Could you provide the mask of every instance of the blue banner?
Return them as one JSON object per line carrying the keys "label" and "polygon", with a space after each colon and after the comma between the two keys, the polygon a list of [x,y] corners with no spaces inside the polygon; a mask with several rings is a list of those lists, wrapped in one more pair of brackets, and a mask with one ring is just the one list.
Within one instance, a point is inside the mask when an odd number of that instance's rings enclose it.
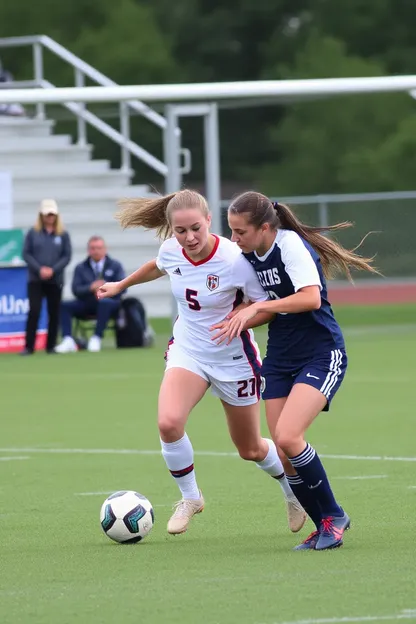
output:
{"label": "blue banner", "polygon": [[[27,295],[27,266],[19,267],[0,267],[0,352],[13,352],[18,351],[25,346],[25,334],[29,303]],[[46,303],[44,299],[42,306],[38,327],[35,348],[39,349],[45,346],[47,326],[47,318]]]}

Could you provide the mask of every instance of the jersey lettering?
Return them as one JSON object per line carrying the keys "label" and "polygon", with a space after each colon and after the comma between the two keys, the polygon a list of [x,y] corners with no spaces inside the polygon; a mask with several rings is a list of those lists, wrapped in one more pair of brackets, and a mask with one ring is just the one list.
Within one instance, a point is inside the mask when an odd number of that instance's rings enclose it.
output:
{"label": "jersey lettering", "polygon": [[267,289],[269,287],[281,284],[281,279],[278,272],[277,268],[274,267],[269,269],[261,271],[257,271],[258,278],[263,288]]}

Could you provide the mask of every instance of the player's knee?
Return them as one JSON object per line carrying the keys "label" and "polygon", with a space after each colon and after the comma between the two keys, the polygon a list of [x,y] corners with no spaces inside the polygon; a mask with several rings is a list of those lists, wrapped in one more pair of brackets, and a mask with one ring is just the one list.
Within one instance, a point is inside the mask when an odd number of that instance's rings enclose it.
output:
{"label": "player's knee", "polygon": [[243,460],[248,461],[256,462],[260,461],[265,458],[262,457],[262,453],[261,448],[251,447],[243,447],[238,449],[239,455]]}
{"label": "player's knee", "polygon": [[294,433],[290,431],[287,431],[283,429],[279,430],[279,427],[276,431],[276,435],[275,438],[278,445],[284,452],[287,456],[292,457],[292,449],[297,446],[299,440],[299,436]]}
{"label": "player's knee", "polygon": [[170,412],[166,412],[160,415],[159,414],[158,424],[160,436],[163,440],[167,442],[174,441],[178,440],[183,434],[183,428],[181,423],[179,419],[176,414]]}

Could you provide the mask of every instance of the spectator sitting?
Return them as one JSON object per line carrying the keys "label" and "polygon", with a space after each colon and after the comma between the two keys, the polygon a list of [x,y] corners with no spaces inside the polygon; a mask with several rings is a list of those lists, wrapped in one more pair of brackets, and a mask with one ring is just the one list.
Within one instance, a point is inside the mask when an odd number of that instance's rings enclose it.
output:
{"label": "spectator sitting", "polygon": [[104,239],[98,236],[92,236],[88,242],[88,257],[75,268],[72,284],[72,290],[76,299],[72,301],[63,301],[61,305],[61,326],[63,341],[54,349],[58,353],[67,353],[77,351],[78,347],[72,335],[72,318],[84,318],[88,316],[96,316],[97,320],[94,334],[88,341],[88,351],[97,352],[101,350],[101,340],[109,319],[115,316],[119,307],[121,294],[112,298],[97,300],[95,291],[106,282],[119,281],[123,279],[125,275],[122,265],[117,261],[108,256]]}

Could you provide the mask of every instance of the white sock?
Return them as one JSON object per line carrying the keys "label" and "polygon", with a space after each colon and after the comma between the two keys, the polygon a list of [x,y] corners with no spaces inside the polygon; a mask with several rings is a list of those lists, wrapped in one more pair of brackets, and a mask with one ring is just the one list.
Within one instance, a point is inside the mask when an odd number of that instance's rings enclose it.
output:
{"label": "white sock", "polygon": [[175,480],[179,488],[184,499],[200,499],[200,492],[196,480],[194,466],[193,462],[194,458],[193,447],[186,433],[181,439],[171,443],[167,443],[161,440],[162,454],[165,460],[167,466]]}
{"label": "white sock", "polygon": [[268,444],[269,450],[264,460],[257,463],[257,466],[278,481],[287,500],[292,500],[296,498],[291,489],[286,477],[282,463],[277,452],[276,446],[272,440],[264,438],[264,439]]}

